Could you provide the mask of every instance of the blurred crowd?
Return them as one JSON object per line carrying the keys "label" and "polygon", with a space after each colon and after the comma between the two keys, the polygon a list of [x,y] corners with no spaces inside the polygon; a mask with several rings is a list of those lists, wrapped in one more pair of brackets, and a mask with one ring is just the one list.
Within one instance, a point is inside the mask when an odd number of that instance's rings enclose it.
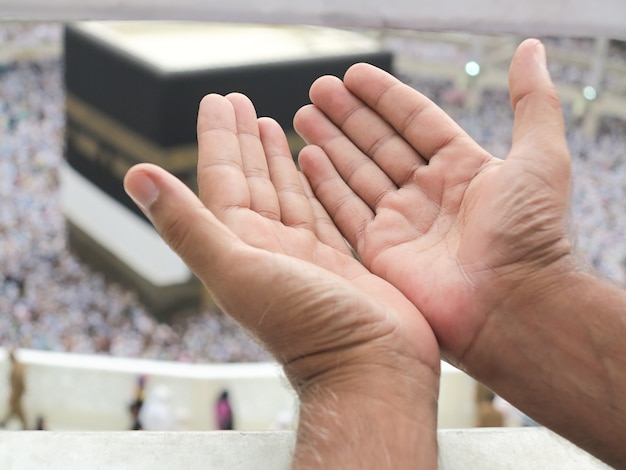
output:
{"label": "blurred crowd", "polygon": [[[27,348],[199,362],[255,361],[268,359],[267,354],[230,319],[214,307],[176,317],[168,324],[156,321],[134,292],[105,278],[74,255],[67,243],[66,225],[60,209],[58,170],[63,160],[64,100],[62,57],[49,57],[38,60],[16,61],[0,64],[0,324],[0,345]],[[569,125],[568,138],[573,160],[572,228],[582,263],[618,282],[626,281],[626,147],[626,122],[615,119],[602,121],[597,137],[585,137],[566,105],[565,110]],[[468,113],[461,100],[453,99],[455,84],[419,76],[407,76],[407,80],[446,109],[481,144],[498,157],[506,156],[511,138],[512,116],[507,93],[502,91],[482,92],[479,108]],[[0,39],[30,46],[39,42],[61,41],[60,25],[7,25],[0,26]],[[557,65],[554,69],[556,80],[567,80],[573,72]],[[452,57],[455,53],[447,45],[442,54]]]}

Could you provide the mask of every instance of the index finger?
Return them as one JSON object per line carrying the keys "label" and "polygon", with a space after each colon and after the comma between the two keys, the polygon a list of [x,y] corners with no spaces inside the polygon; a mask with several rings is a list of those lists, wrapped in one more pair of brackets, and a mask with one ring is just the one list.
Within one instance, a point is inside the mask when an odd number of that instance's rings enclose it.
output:
{"label": "index finger", "polygon": [[[393,127],[424,159],[429,160],[436,155],[448,150],[457,148],[461,144],[468,151],[468,145],[472,145],[476,149],[480,149],[479,145],[438,106],[425,96],[385,71],[369,64],[360,63],[352,66],[346,73],[344,77],[344,84],[352,93],[366,103]],[[455,152],[451,152],[456,158],[462,155]]]}

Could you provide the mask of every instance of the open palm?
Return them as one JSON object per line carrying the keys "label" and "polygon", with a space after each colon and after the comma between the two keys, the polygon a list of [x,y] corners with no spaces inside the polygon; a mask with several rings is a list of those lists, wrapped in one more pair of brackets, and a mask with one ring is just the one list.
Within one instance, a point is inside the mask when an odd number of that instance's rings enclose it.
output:
{"label": "open palm", "polygon": [[342,81],[333,77],[321,77],[310,90],[313,104],[300,110],[295,119],[296,128],[310,145],[301,153],[300,164],[316,195],[360,257],[365,266],[400,289],[425,315],[450,361],[459,363],[490,318],[490,313],[524,285],[532,284],[531,273],[540,268],[550,269],[569,253],[565,215],[569,194],[569,160],[558,101],[543,63],[542,50],[535,40],[521,44],[510,68],[511,99],[516,114],[513,145],[507,160],[496,159],[479,146],[438,107],[422,95],[379,69],[361,63],[351,68]]}
{"label": "open palm", "polygon": [[[258,119],[252,104],[244,95],[232,94],[226,97],[209,94],[201,103],[198,121],[199,158],[198,163],[199,198],[167,172],[152,165],[137,165],[125,177],[129,194],[140,194],[141,172],[158,182],[162,192],[147,213],[163,237],[203,281],[217,303],[265,344],[285,366],[292,380],[300,383],[327,373],[335,373],[339,365],[358,363],[365,351],[381,350],[389,357],[389,367],[401,355],[437,371],[439,366],[439,352],[431,329],[416,307],[388,282],[374,275],[356,260],[329,216],[313,196],[311,189],[293,162],[284,133],[276,122],[266,118]],[[388,351],[396,351],[399,355],[390,357]]]}

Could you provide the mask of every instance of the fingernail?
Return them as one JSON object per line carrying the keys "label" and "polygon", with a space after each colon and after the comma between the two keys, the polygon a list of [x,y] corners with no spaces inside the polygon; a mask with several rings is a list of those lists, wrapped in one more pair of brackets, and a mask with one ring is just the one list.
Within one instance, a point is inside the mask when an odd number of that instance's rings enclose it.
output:
{"label": "fingernail", "polygon": [[140,208],[143,212],[149,212],[150,208],[157,198],[159,194],[158,188],[152,179],[146,174],[142,172],[136,172],[133,176],[125,185],[125,189],[127,193],[131,198]]}

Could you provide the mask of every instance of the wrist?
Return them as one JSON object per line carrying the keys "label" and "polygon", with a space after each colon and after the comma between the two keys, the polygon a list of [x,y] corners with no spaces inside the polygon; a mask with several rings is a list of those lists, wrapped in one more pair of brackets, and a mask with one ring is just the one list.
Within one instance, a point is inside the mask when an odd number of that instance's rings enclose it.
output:
{"label": "wrist", "polygon": [[623,307],[626,303],[626,292],[610,283],[577,269],[571,269],[542,280],[535,277],[514,293],[493,312],[465,361],[467,372],[536,420],[601,458],[613,462],[619,462],[620,439],[626,432],[626,425],[623,419],[626,409],[622,396],[626,385],[626,350],[623,339],[626,335],[626,317]]}
{"label": "wrist", "polygon": [[396,353],[370,347],[357,349],[353,351],[342,351],[334,367],[325,367],[323,372],[300,382],[296,386],[300,399],[300,411],[296,450],[293,468],[436,468],[436,430],[439,369]]}
{"label": "wrist", "polygon": [[526,272],[516,272],[505,275],[491,282],[490,292],[503,292],[500,298],[490,302],[494,307],[485,314],[486,321],[458,363],[458,367],[484,383],[491,382],[494,377],[506,376],[510,367],[508,354],[518,355],[520,350],[511,348],[524,347],[520,342],[532,342],[539,331],[545,328],[558,328],[559,317],[550,315],[555,308],[560,308],[583,291],[586,287],[585,275],[576,265],[571,255],[567,255],[550,265],[540,269],[531,268]]}

